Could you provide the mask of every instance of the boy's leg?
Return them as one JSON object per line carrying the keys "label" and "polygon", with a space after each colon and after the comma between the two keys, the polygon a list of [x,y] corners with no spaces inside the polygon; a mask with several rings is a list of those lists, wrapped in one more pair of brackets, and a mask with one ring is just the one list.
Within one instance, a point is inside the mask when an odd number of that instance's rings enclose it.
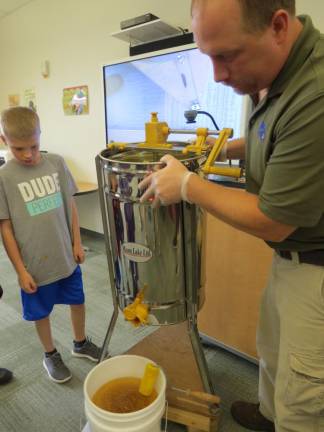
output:
{"label": "boy's leg", "polygon": [[100,348],[95,345],[90,339],[85,337],[85,304],[79,305],[70,305],[71,313],[71,318],[74,336],[72,355],[76,357],[82,357],[87,358],[93,361],[98,361],[100,356]]}
{"label": "boy's leg", "polygon": [[81,342],[85,341],[86,338],[85,333],[85,307],[84,303],[79,305],[70,305],[71,319],[74,337],[74,341],[77,342]]}
{"label": "boy's leg", "polygon": [[63,383],[71,379],[72,375],[68,368],[66,367],[60,355],[55,348],[54,343],[52,337],[51,329],[49,317],[47,317],[42,319],[35,321],[35,324],[38,335],[45,352],[45,355],[43,361],[43,365],[47,372],[50,379],[55,382],[59,383]]}
{"label": "boy's leg", "polygon": [[54,351],[55,347],[53,342],[50,323],[49,317],[47,317],[42,319],[35,321],[35,324],[38,335],[45,352],[49,353]]}
{"label": "boy's leg", "polygon": [[96,362],[100,356],[100,350],[90,339],[86,338],[85,329],[85,310],[82,274],[80,266],[77,266],[74,272],[68,277],[59,281],[60,287],[60,294],[57,299],[57,303],[70,305],[72,328],[73,328],[74,340],[73,344],[72,355],[76,357],[84,357]]}

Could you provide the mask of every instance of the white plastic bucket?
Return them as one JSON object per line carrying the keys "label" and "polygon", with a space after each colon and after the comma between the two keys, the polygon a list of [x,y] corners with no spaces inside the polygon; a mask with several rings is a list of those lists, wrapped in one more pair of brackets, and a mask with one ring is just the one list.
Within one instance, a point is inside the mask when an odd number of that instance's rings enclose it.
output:
{"label": "white plastic bucket", "polygon": [[129,413],[113,413],[102,409],[95,405],[91,400],[94,394],[101,386],[109,381],[119,378],[126,377],[132,377],[141,378],[144,373],[145,367],[147,363],[154,363],[149,359],[144,357],[133,355],[121,355],[106,360],[100,363],[89,372],[84,383],[85,412],[91,431],[92,432],[161,432],[161,420],[163,416],[165,408],[165,401],[166,379],[165,375],[161,369],[157,380],[155,388],[158,394],[157,398],[148,406],[141,410]]}

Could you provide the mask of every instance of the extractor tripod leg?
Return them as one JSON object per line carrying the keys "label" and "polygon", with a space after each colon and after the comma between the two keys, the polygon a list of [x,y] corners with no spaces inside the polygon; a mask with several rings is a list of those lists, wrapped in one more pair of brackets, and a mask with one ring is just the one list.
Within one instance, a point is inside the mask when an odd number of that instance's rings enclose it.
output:
{"label": "extractor tripod leg", "polygon": [[114,311],[110,321],[106,335],[101,350],[98,362],[99,363],[106,357],[108,350],[108,345],[110,341],[117,319],[119,311],[118,306],[118,301],[116,297],[114,270],[112,251],[111,238],[108,221],[108,210],[109,208],[104,186],[105,184],[105,176],[103,168],[102,168],[99,155],[97,155],[96,160],[96,166],[98,181],[99,195],[103,226],[104,232],[106,251],[108,268],[108,272],[113,303]]}
{"label": "extractor tripod leg", "polygon": [[188,319],[188,331],[190,338],[193,350],[196,360],[200,373],[204,388],[206,392],[211,394],[215,394],[215,393],[209,372],[208,367],[200,339],[197,326],[192,319]]}
{"label": "extractor tripod leg", "polygon": [[108,346],[114,329],[118,316],[118,312],[119,314],[118,306],[117,308],[115,305],[113,314],[110,321],[106,335],[102,346],[98,362],[99,364],[106,357],[108,350]]}

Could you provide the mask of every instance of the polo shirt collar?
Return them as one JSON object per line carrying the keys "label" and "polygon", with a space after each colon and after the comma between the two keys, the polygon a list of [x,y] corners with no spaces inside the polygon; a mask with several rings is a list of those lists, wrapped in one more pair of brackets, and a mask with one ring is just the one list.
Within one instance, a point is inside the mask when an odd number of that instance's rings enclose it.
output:
{"label": "polo shirt collar", "polygon": [[305,15],[298,16],[298,18],[304,26],[294,45],[293,46],[286,62],[279,74],[273,82],[268,93],[268,98],[282,93],[291,79],[295,72],[299,70],[309,56],[320,36],[320,32],[313,25],[311,18]]}

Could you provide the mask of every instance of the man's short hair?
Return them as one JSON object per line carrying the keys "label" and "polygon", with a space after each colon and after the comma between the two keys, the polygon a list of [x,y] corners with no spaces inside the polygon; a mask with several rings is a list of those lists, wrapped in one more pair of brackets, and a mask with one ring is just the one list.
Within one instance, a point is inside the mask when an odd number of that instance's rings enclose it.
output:
{"label": "man's short hair", "polygon": [[[242,22],[246,31],[253,33],[263,31],[266,27],[270,25],[273,15],[277,10],[282,9],[286,10],[291,16],[295,16],[296,10],[295,0],[236,0],[240,6],[242,11]],[[198,0],[192,0],[191,11],[192,13],[196,4],[198,4]],[[199,0],[200,5],[205,2],[207,3],[207,0]]]}
{"label": "man's short hair", "polygon": [[0,122],[3,135],[8,138],[25,139],[29,138],[35,134],[40,132],[40,123],[39,118],[36,112],[29,108],[28,107],[17,107],[13,107],[5,110],[1,113],[1,117]]}
{"label": "man's short hair", "polygon": [[250,32],[255,32],[263,30],[270,25],[272,17],[277,10],[282,9],[286,10],[291,16],[295,16],[296,11],[295,0],[237,0],[241,7],[242,11],[243,24],[246,30]]}

